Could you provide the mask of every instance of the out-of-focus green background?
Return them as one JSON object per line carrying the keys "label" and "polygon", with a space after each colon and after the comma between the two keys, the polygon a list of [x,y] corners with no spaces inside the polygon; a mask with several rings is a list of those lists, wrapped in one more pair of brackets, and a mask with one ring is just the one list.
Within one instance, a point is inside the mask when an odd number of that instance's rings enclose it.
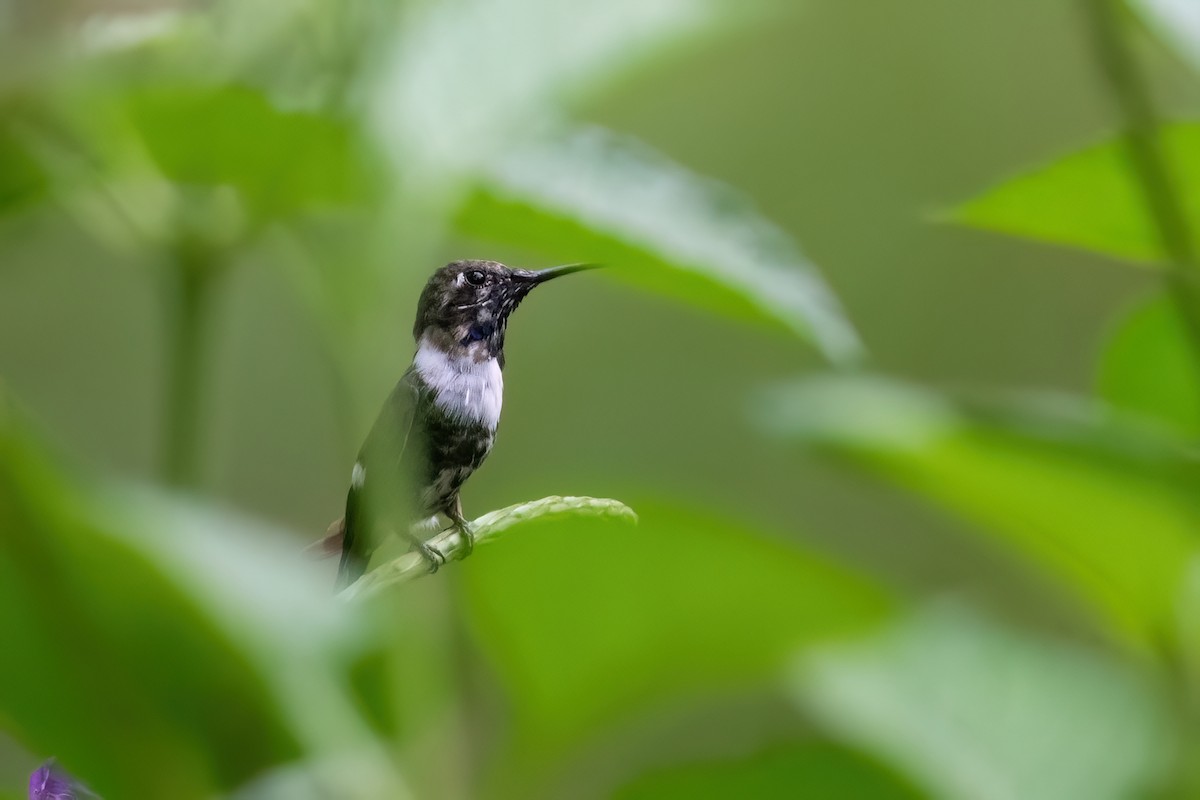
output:
{"label": "out-of-focus green background", "polygon": [[[986,467],[950,446],[921,453],[925,405],[1035,394],[1034,409],[1059,409],[1094,391],[1099,354],[1129,308],[1160,289],[1160,275],[1109,256],[957,225],[949,212],[1013,176],[1110,137],[1123,125],[1079,0],[939,0],[725,4],[687,0],[629,3],[469,2],[118,3],[0,2],[0,168],[37,176],[0,208],[0,379],[12,408],[6,479],[4,525],[77,526],[83,555],[58,550],[40,588],[9,596],[2,651],[22,647],[25,624],[63,645],[37,651],[77,666],[4,668],[1,712],[0,797],[17,797],[29,771],[54,754],[97,788],[167,786],[179,796],[359,796],[306,775],[304,764],[329,764],[332,785],[346,779],[337,736],[315,736],[326,712],[369,744],[345,747],[372,761],[369,796],[573,797],[1066,798],[1192,796],[1194,641],[1187,612],[1142,601],[1159,574],[1147,567],[1123,584],[1104,569],[1142,558],[1186,574],[1192,511],[1166,545],[1155,539],[1160,488],[1117,508],[1105,487],[1191,476],[1190,460],[1157,437],[1094,454],[1069,412],[1014,424],[1014,437],[1037,431],[1034,455],[979,437]],[[411,358],[410,319],[422,281],[445,260],[477,256],[529,267],[612,256],[550,211],[523,224],[481,200],[475,177],[543,134],[541,126],[597,126],[640,141],[688,171],[732,186],[799,245],[863,339],[869,365],[843,371],[761,309],[776,286],[713,280],[714,302],[692,303],[685,259],[621,229],[594,234],[650,256],[545,287],[524,304],[509,330],[504,418],[495,453],[463,492],[468,516],[548,494],[618,497],[643,515],[639,528],[568,522],[537,524],[375,604],[353,645],[326,631],[306,647],[304,620],[290,619],[289,649],[260,655],[243,689],[272,708],[257,714],[227,707],[236,735],[266,744],[235,767],[219,752],[222,722],[197,732],[192,706],[226,707],[228,687],[204,669],[149,691],[136,715],[182,731],[177,749],[142,750],[121,709],[78,700],[106,689],[103,679],[64,688],[95,657],[113,674],[197,623],[190,614],[143,619],[154,586],[90,612],[89,598],[160,572],[217,607],[238,546],[185,579],[130,544],[113,566],[87,553],[86,529],[123,524],[127,485],[185,483],[137,514],[149,537],[171,540],[255,518],[279,529],[285,555],[318,536],[339,513],[354,452],[387,388]],[[205,291],[194,420],[198,433],[182,481],[165,478],[179,259],[195,242],[219,254]],[[278,156],[256,118],[214,101],[173,118],[173,95],[249,91],[273,114],[331,120],[351,144]],[[260,216],[231,159],[277,166],[252,180],[282,183],[332,154],[371,185],[348,201],[278,201]],[[1166,118],[1185,119],[1200,107],[1200,78],[1131,14],[1119,18]],[[128,783],[123,768],[90,773],[87,734],[146,775],[192,762],[195,777]],[[304,572],[295,591],[321,607],[333,567],[262,557],[262,569]],[[1087,535],[1059,542],[1054,532],[1120,516],[1119,531],[1095,534],[1097,548],[1123,538],[1126,555],[1090,561]],[[199,652],[237,660],[239,611],[226,608]],[[670,207],[635,209],[662,241],[693,233]],[[558,85],[504,95],[508,60]],[[47,564],[11,529],[13,575]],[[305,659],[320,651],[322,683],[305,712]],[[302,790],[246,782],[294,764]],[[817,448],[797,447],[787,414],[835,432],[801,435]],[[173,526],[158,504],[182,503],[202,520]],[[83,590],[54,583],[95,568],[111,572]],[[420,97],[386,93],[397,62]],[[795,403],[763,392],[807,377]],[[238,125],[266,142],[235,156]],[[255,734],[263,719],[308,731]],[[288,670],[299,674],[287,691],[268,687]],[[1112,472],[1092,487],[1089,458]],[[41,700],[42,716],[15,698],[23,692]],[[250,574],[247,598],[268,595]],[[52,595],[58,611],[29,608]]]}

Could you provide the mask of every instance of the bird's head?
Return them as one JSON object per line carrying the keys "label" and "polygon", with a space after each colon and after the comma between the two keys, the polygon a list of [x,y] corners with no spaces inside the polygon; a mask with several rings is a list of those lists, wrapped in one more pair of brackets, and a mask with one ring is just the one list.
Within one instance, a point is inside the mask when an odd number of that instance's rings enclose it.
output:
{"label": "bird's head", "polygon": [[590,264],[570,264],[537,271],[510,268],[498,262],[481,260],[454,261],[436,271],[426,285],[419,300],[413,336],[420,342],[425,339],[446,352],[469,354],[477,361],[502,356],[505,330],[509,316],[533,288],[551,279],[597,266]]}

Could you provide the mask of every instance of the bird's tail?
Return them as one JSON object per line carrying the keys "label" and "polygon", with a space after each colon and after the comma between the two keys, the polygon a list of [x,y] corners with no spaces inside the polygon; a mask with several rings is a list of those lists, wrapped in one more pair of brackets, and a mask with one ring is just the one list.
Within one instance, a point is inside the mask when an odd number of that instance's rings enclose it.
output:
{"label": "bird's tail", "polygon": [[341,554],[335,587],[339,591],[349,586],[365,574],[368,565],[369,555],[364,546],[366,542],[356,542],[361,520],[361,491],[352,486],[348,495],[346,510],[341,527]]}
{"label": "bird's tail", "polygon": [[340,560],[335,588],[339,591],[351,585],[365,574],[367,566],[367,560],[348,550],[344,550]]}

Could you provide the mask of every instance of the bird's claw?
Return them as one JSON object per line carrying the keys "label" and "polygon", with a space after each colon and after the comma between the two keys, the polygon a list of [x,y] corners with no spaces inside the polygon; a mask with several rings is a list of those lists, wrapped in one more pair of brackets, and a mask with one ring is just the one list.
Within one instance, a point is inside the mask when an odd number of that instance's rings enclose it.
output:
{"label": "bird's claw", "polygon": [[469,524],[464,521],[459,521],[455,525],[465,544],[462,558],[465,558],[473,553],[476,542],[476,536]]}
{"label": "bird's claw", "polygon": [[411,544],[413,550],[419,553],[429,566],[429,573],[434,574],[446,561],[446,557],[427,542],[413,535],[407,536]]}

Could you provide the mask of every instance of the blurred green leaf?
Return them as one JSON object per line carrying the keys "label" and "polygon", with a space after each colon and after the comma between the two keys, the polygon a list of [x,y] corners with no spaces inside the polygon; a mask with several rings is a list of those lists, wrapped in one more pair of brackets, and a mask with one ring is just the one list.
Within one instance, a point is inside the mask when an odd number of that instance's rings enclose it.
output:
{"label": "blurred green leaf", "polygon": [[41,196],[47,188],[48,180],[42,168],[11,131],[2,118],[0,118],[0,212],[4,212],[17,208]]}
{"label": "blurred green leaf", "polygon": [[[1076,246],[1143,263],[1153,263],[1163,259],[1160,241],[1131,170],[1122,140],[1114,139],[1088,147],[1059,159],[1049,165],[1012,178],[952,212],[952,218],[968,225],[1053,243]],[[1194,230],[1200,229],[1200,123],[1182,123],[1162,127],[1160,135]]]}
{"label": "blurred green leaf", "polygon": [[818,741],[794,744],[771,750],[737,761],[710,761],[673,768],[649,774],[621,789],[615,796],[616,800],[725,800],[735,798],[809,797],[822,800],[918,800],[923,796],[880,765],[855,752],[834,744]]}
{"label": "blurred green leaf", "polygon": [[345,754],[356,756],[356,797],[361,786],[364,772],[372,789],[403,790],[390,782],[389,767],[373,760],[371,737],[343,687],[343,662],[366,645],[368,628],[326,593],[327,576],[300,561],[286,540],[235,519],[152,496],[78,484],[55,471],[11,413],[0,406],[0,628],[6,651],[0,662],[0,713],[32,752],[59,757],[64,767],[107,797],[207,798],[235,787],[272,766]]}
{"label": "blurred green leaf", "polygon": [[1200,434],[1200,386],[1196,374],[1198,363],[1187,340],[1186,330],[1173,304],[1166,297],[1156,296],[1135,308],[1122,320],[1105,347],[1098,369],[1097,386],[1099,394],[1113,405],[1174,428],[1180,433],[1194,436]]}
{"label": "blurred green leaf", "polygon": [[498,161],[460,215],[459,226],[468,234],[535,248],[561,260],[593,260],[608,263],[619,274],[645,286],[744,318],[768,319],[813,342],[834,362],[854,361],[862,355],[861,344],[831,291],[785,233],[761,216],[745,198],[721,184],[700,177],[633,141],[592,127],[563,138],[521,148]]}
{"label": "blurred green leaf", "polygon": [[957,403],[930,391],[878,378],[804,380],[778,389],[768,395],[755,414],[775,435],[823,447],[935,501],[977,525],[1089,603],[1113,634],[1136,647],[1153,649],[1178,638],[1180,588],[1200,543],[1200,509],[1196,492],[1197,464],[1185,447],[1103,420],[1096,410],[1066,397],[989,407]]}
{"label": "blurred green leaf", "polygon": [[134,92],[128,99],[129,114],[153,160],[167,177],[179,183],[206,186],[230,186],[236,188],[252,212],[263,217],[279,216],[308,208],[349,203],[362,198],[371,185],[353,129],[343,120],[308,112],[283,111],[273,106],[264,94],[246,86],[157,85]]}
{"label": "blurred green leaf", "polygon": [[1173,43],[1181,55],[1188,59],[1200,69],[1200,6],[1192,0],[1138,0],[1132,4],[1141,11],[1144,18],[1167,41]]}
{"label": "blurred green leaf", "polygon": [[511,697],[514,720],[514,756],[503,761],[506,771],[538,770],[610,724],[677,699],[765,683],[797,647],[860,630],[884,618],[892,603],[882,590],[862,577],[816,556],[705,515],[638,503],[641,521],[636,528],[575,518],[524,525],[476,559],[464,561],[465,599],[473,628]]}
{"label": "blurred green leaf", "polygon": [[0,454],[0,497],[4,534],[0,548],[0,624],[8,654],[0,662],[0,705],[30,746],[48,755],[58,755],[67,767],[110,796],[207,797],[216,789],[232,787],[266,765],[299,757],[300,744],[268,706],[266,689],[239,652],[188,599],[123,538],[89,520],[83,499],[63,489],[11,429],[4,431]]}
{"label": "blurred green leaf", "polygon": [[939,797],[949,800],[1118,800],[1138,796],[1154,782],[1171,757],[1163,711],[1152,689],[1136,676],[1091,652],[1012,633],[954,608],[924,612],[865,642],[813,650],[802,659],[794,682],[798,702],[832,732],[891,761]]}
{"label": "blurred green leaf", "polygon": [[382,147],[393,153],[404,179],[422,194],[445,194],[448,184],[468,177],[516,143],[547,124],[559,121],[562,107],[672,47],[707,33],[737,30],[730,22],[746,10],[717,0],[610,0],[565,4],[548,0],[462,0],[410,5],[375,86],[371,101],[375,130]]}

